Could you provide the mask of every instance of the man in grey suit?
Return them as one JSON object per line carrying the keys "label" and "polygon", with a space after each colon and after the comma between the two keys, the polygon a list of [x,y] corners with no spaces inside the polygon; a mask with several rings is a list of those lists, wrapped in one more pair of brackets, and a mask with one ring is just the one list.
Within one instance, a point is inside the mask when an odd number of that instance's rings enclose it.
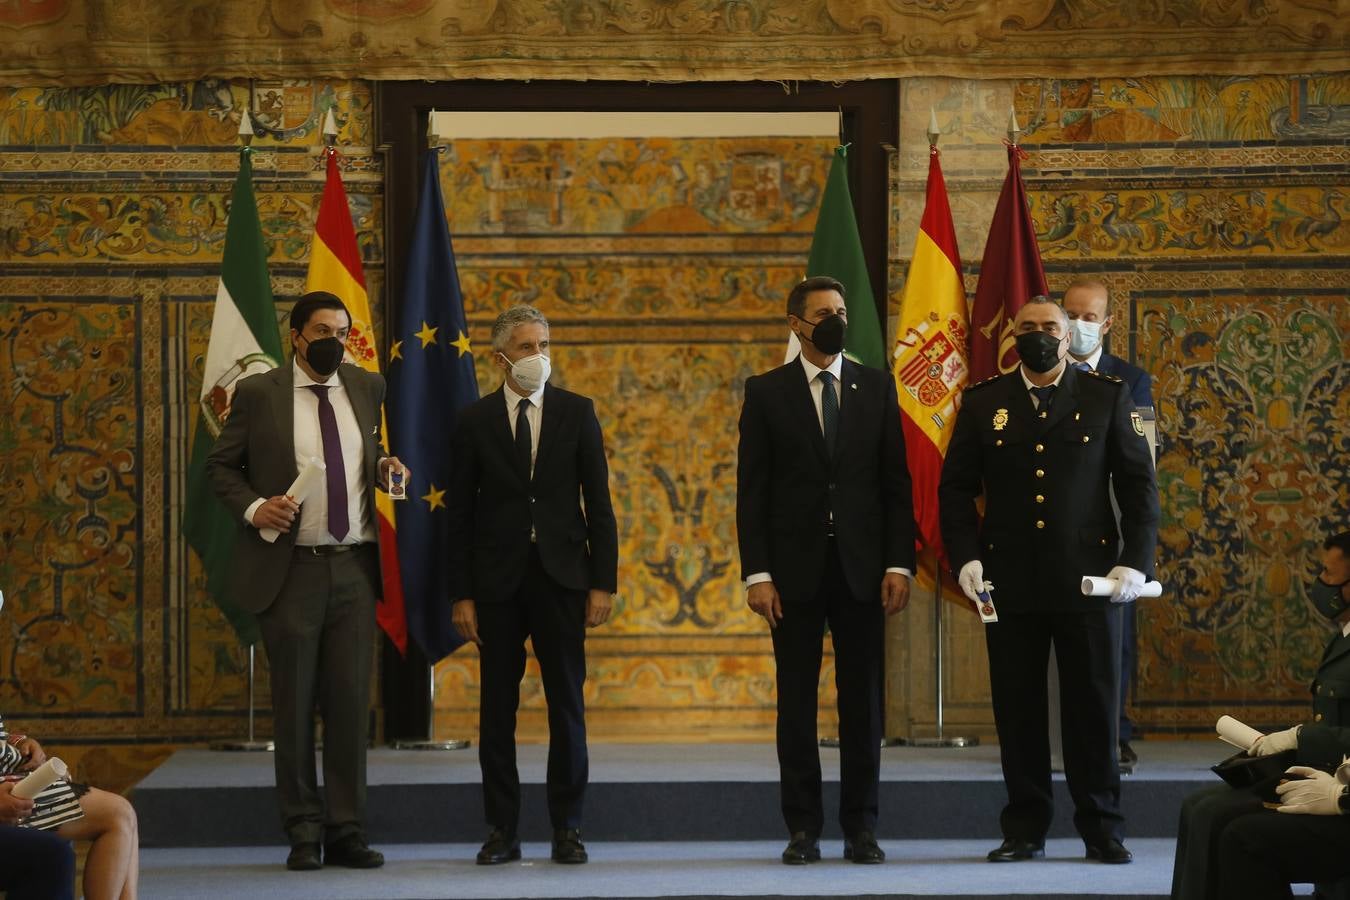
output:
{"label": "man in grey suit", "polygon": [[[291,312],[292,363],[240,381],[227,420],[209,455],[208,468],[214,491],[242,525],[226,587],[228,601],[258,618],[271,669],[276,778],[282,821],[292,847],[286,866],[293,870],[314,870],[325,863],[361,869],[382,866],[383,856],[367,846],[364,830],[369,685],[374,635],[374,610],[381,588],[375,486],[386,487],[391,473],[409,474],[396,457],[382,456],[379,441],[380,411],[386,384],[380,375],[342,361],[352,318],[339,298],[320,291],[304,294]],[[285,493],[312,456],[325,461],[324,484],[299,505]],[[316,783],[313,711],[317,702],[324,724],[325,811]],[[272,543],[263,538],[263,528],[281,533]]]}

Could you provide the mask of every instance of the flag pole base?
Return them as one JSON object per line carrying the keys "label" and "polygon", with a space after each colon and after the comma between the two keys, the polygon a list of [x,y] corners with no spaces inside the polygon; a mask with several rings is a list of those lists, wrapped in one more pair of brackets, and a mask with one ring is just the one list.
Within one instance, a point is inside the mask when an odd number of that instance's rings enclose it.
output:
{"label": "flag pole base", "polygon": [[454,739],[452,740],[399,740],[391,743],[390,748],[397,750],[434,751],[449,751],[466,749],[471,746],[471,741],[467,739]]}
{"label": "flag pole base", "polygon": [[920,737],[898,738],[891,739],[892,745],[922,748],[961,748],[979,746],[979,737],[949,736],[935,736],[933,737]]}
{"label": "flag pole base", "polygon": [[[819,738],[818,743],[819,747],[832,748],[838,748],[840,745],[840,739],[836,736],[827,736]],[[890,738],[882,738],[879,746],[883,748],[900,745],[904,741]]]}
{"label": "flag pole base", "polygon": [[275,750],[274,742],[270,741],[244,740],[235,740],[233,741],[224,741],[211,744],[210,749],[214,751],[235,752],[271,752]]}

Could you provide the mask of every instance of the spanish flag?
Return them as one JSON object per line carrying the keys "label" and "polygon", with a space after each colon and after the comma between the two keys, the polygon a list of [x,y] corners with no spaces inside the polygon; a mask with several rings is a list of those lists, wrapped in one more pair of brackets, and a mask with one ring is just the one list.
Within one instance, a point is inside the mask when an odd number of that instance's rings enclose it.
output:
{"label": "spanish flag", "polygon": [[[326,151],[326,181],[319,208],[306,283],[306,291],[328,291],[341,299],[351,315],[352,325],[346,351],[347,360],[372,372],[379,371],[368,296],[358,247],[347,198],[338,167],[338,152],[329,147]],[[383,598],[377,609],[377,622],[402,653],[406,651],[407,635],[403,596],[395,535],[393,504],[386,493],[377,490],[376,508],[383,584]],[[381,441],[387,454],[387,430],[381,410]]]}
{"label": "spanish flag", "polygon": [[937,147],[932,146],[930,156],[925,208],[903,292],[892,358],[892,370],[898,393],[911,477],[918,538],[923,548],[934,555],[939,572],[947,569],[939,526],[937,492],[944,456],[952,434],[960,393],[969,379],[968,350],[969,320],[955,233]]}

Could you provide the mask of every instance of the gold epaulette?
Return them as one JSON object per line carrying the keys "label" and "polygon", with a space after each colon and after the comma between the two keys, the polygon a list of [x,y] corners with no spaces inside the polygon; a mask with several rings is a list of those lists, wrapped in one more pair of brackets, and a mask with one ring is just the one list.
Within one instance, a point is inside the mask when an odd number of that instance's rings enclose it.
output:
{"label": "gold epaulette", "polygon": [[1110,374],[1100,372],[1094,369],[1083,370],[1083,374],[1111,382],[1118,383],[1124,383],[1120,377]]}
{"label": "gold epaulette", "polygon": [[977,383],[968,385],[963,389],[967,392],[983,387],[999,379],[1002,375],[1001,373],[989,377]]}

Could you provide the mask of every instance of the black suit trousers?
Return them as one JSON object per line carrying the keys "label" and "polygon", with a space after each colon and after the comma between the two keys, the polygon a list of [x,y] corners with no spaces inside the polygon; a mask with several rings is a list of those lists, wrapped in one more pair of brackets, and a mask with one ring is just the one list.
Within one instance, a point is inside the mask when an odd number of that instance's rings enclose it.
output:
{"label": "black suit trousers", "polygon": [[552,828],[580,828],[588,770],[583,688],[586,672],[584,641],[587,592],[563,588],[545,572],[535,543],[531,545],[524,578],[515,595],[506,601],[477,604],[478,627],[481,640],[481,689],[479,758],[483,781],[485,816],[489,826],[515,832],[518,826],[521,790],[516,761],[515,730],[521,683],[526,666],[525,639],[530,638],[538,662],[547,705],[550,737],[547,771],[547,801]]}
{"label": "black suit trousers", "polygon": [[75,875],[75,855],[69,842],[47,831],[4,825],[0,827],[0,892],[5,892],[9,900],[69,900],[73,895],[73,883]]}
{"label": "black suit trousers", "polygon": [[875,830],[878,807],[881,732],[882,728],[881,689],[884,619],[879,597],[857,601],[847,587],[834,538],[827,545],[824,575],[814,596],[808,603],[784,607],[782,619],[772,633],[777,673],[777,740],[782,810],[789,833],[802,832],[818,836],[823,828],[822,780],[817,733],[818,690],[825,626],[828,622],[835,653],[840,739],[841,788],[839,822],[846,835]]}
{"label": "black suit trousers", "polygon": [[1290,883],[1316,883],[1336,900],[1345,896],[1345,879],[1350,876],[1350,817],[1343,815],[1320,816],[1278,813],[1264,808],[1232,823],[1220,836],[1216,877],[1217,891],[1214,896],[1226,898],[1245,897],[1280,898],[1292,896]]}
{"label": "black suit trousers", "polygon": [[999,818],[1004,838],[1042,843],[1046,836],[1053,814],[1048,719],[1047,670],[1052,642],[1059,668],[1061,721],[1066,780],[1075,806],[1074,825],[1086,843],[1098,844],[1121,837],[1120,784],[1114,749],[1116,672],[1112,659],[1107,613],[1096,610],[1075,613],[1000,613],[1000,621],[986,627],[994,714],[1009,799]]}

